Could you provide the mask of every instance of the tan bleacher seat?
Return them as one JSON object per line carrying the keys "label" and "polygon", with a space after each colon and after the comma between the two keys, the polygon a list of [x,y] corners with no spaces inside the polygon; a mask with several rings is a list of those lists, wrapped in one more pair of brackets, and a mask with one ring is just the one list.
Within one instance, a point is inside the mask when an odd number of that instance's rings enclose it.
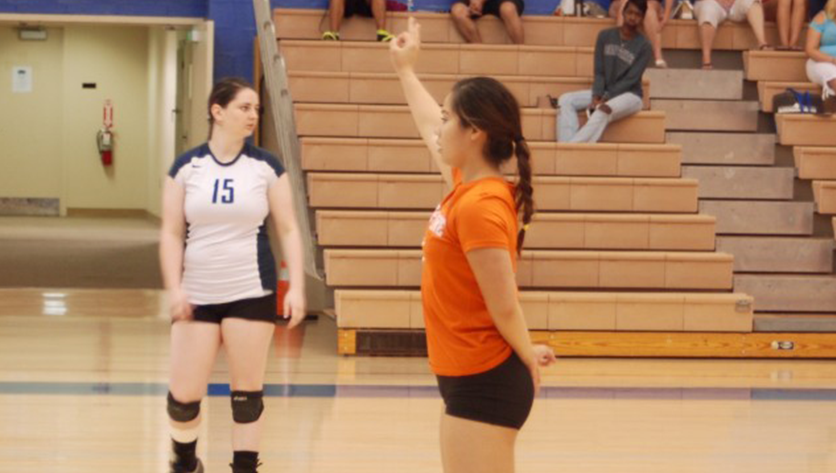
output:
{"label": "tan bleacher seat", "polygon": [[[630,144],[573,144],[546,142],[528,142],[535,175],[544,175],[606,177],[680,177],[681,149],[680,145]],[[349,138],[302,138],[302,167],[308,171],[340,171],[392,173],[396,172],[413,173],[437,172],[434,161],[422,140],[396,140]],[[516,173],[516,162],[512,159],[505,171],[511,174]]]}
{"label": "tan bleacher seat", "polygon": [[[509,75],[556,77],[591,77],[593,73],[593,48],[537,46],[437,44],[422,45],[421,58],[416,67],[418,74]],[[304,41],[281,41],[280,48],[289,71],[328,72],[391,73],[393,69],[387,43]]]}
{"label": "tan bleacher seat", "polygon": [[[395,73],[320,72],[294,71],[289,73],[289,88],[294,101],[298,103],[334,103],[400,105],[406,104],[401,85]],[[497,76],[493,76],[504,84],[515,96],[522,107],[537,107],[539,98],[550,95],[556,98],[565,93],[592,88],[592,78],[576,77]],[[423,84],[440,104],[457,81],[470,76],[458,74],[427,74],[420,77]],[[644,80],[644,94],[645,110],[650,108],[649,81]]]}
{"label": "tan bleacher seat", "polygon": [[[522,253],[516,277],[521,288],[571,288],[728,290],[732,288],[733,257],[727,254],[706,252],[676,253],[654,252],[556,251],[529,250]],[[422,250],[356,249],[326,249],[324,254],[326,281],[331,287],[419,287],[421,282]]]}
{"label": "tan bleacher seat", "polygon": [[[613,19],[537,16],[523,16],[526,45],[565,46],[594,46],[597,35],[601,30],[615,26]],[[408,16],[416,16],[422,27],[422,40],[426,43],[462,43],[463,39],[457,31],[448,14],[424,12],[388,12],[387,27],[394,33],[405,30]],[[320,28],[325,12],[321,10],[297,9],[275,9],[274,14],[278,39],[320,39],[322,32]],[[695,20],[670,20],[663,32],[663,46],[667,49],[699,49],[699,28]],[[746,50],[755,48],[758,44],[748,24],[725,22],[718,30],[713,47],[718,50]],[[342,39],[349,41],[369,41],[374,38],[375,26],[371,19],[354,17],[344,22],[341,32]],[[500,19],[488,16],[477,22],[483,41],[489,44],[509,44],[510,40]],[[767,40],[772,44],[778,44],[777,29],[775,23],[766,23]]]}
{"label": "tan bleacher seat", "polygon": [[[530,330],[656,331],[751,332],[753,323],[752,297],[742,294],[634,293],[580,292],[522,292],[519,298]],[[395,329],[424,329],[424,323],[420,292],[395,290],[349,290],[339,289],[335,293],[338,328]]]}
{"label": "tan bleacher seat", "polygon": [[794,147],[795,164],[798,169],[798,177],[802,179],[827,180],[836,180],[836,148],[820,147]]}
{"label": "tan bleacher seat", "polygon": [[[537,213],[525,241],[526,248],[535,249],[621,250],[710,251],[715,250],[715,217],[705,215],[584,214]],[[359,211],[319,210],[316,215],[318,240],[322,247],[385,247],[416,248],[420,247],[430,216],[429,212]]]}
{"label": "tan bleacher seat", "polygon": [[823,117],[806,114],[776,114],[775,118],[778,131],[779,142],[783,145],[800,146],[836,146],[836,117]]}
{"label": "tan bleacher seat", "polygon": [[[420,138],[407,106],[386,105],[296,104],[295,109],[298,136],[340,137],[345,138],[356,137],[379,138]],[[602,142],[641,143],[665,143],[665,112],[644,111],[614,123],[607,128],[602,138]],[[554,109],[527,108],[522,110],[523,133],[528,141],[554,141],[556,113]]]}
{"label": "tan bleacher seat", "polygon": [[748,51],[743,53],[746,80],[755,81],[807,82],[806,65],[807,58],[804,52],[769,51]]}
{"label": "tan bleacher seat", "polygon": [[832,215],[836,214],[836,181],[813,181],[813,185],[814,195],[817,206],[817,213],[827,215]]}
{"label": "tan bleacher seat", "polygon": [[761,111],[768,113],[774,113],[773,104],[773,97],[784,92],[789,88],[802,92],[809,92],[812,94],[821,94],[821,87],[813,83],[807,82],[792,82],[758,81],[759,100],[761,104]]}
{"label": "tan bleacher seat", "polygon": [[[538,177],[534,179],[538,209],[545,211],[653,212],[666,213],[693,213],[697,211],[697,180],[682,179],[554,177]],[[394,209],[434,209],[448,191],[440,175],[308,173],[308,186],[310,205],[315,208]]]}

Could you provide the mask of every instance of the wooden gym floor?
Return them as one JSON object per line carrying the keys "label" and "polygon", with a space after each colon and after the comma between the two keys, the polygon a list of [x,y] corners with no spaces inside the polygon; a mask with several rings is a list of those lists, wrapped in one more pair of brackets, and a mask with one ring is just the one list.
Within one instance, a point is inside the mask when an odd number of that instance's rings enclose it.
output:
{"label": "wooden gym floor", "polygon": [[[836,472],[836,363],[824,361],[632,360],[564,359],[544,373],[544,388],[518,443],[518,472],[650,473],[743,472],[771,473]],[[169,328],[161,309],[166,304],[157,290],[71,290],[4,289],[0,291],[0,473],[115,471],[145,473],[165,471],[169,445],[165,407]],[[266,435],[262,447],[263,472],[441,472],[436,434],[442,405],[424,359],[394,358],[344,358],[336,355],[336,326],[331,319],[321,318],[291,333],[278,326],[267,375]],[[222,356],[211,383],[199,449],[210,472],[230,471],[230,418],[226,366]]]}

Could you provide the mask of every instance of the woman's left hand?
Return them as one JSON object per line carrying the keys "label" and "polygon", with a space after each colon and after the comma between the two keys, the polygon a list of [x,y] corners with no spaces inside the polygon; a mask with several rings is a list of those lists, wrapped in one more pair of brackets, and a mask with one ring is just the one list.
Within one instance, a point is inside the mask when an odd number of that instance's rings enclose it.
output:
{"label": "woman's left hand", "polygon": [[535,359],[539,365],[545,367],[549,366],[557,361],[555,354],[552,348],[546,345],[539,344],[541,345],[534,345],[533,347],[534,355]]}
{"label": "woman's left hand", "polygon": [[290,319],[290,322],[288,326],[289,329],[293,329],[303,321],[306,317],[306,298],[304,288],[298,289],[291,287],[286,295],[284,299],[283,312],[285,319]]}

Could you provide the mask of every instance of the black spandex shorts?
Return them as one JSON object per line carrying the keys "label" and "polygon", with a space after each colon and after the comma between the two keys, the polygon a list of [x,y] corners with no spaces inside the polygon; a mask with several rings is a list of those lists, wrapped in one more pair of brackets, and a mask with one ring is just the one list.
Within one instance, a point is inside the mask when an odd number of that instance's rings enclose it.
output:
{"label": "black spandex shorts", "polygon": [[[493,15],[500,18],[500,8],[503,3],[508,2],[515,4],[519,15],[522,15],[524,11],[524,4],[523,0],[485,0],[482,11],[483,15]],[[467,6],[470,4],[469,0],[455,0],[452,4],[461,3]]]}
{"label": "black spandex shorts", "polygon": [[357,15],[370,18],[373,17],[373,12],[369,1],[365,0],[345,0],[344,18],[349,18],[355,15]]}
{"label": "black spandex shorts", "polygon": [[534,398],[533,380],[528,369],[515,353],[495,368],[481,374],[457,377],[437,376],[439,389],[446,406],[446,414],[452,416],[489,424],[517,429],[522,428],[530,413]]}
{"label": "black spandex shorts", "polygon": [[193,310],[193,320],[198,321],[216,323],[220,324],[224,318],[237,318],[256,321],[262,321],[274,323],[278,320],[277,311],[277,297],[274,293],[269,295],[257,298],[244,299],[228,303],[195,306]]}

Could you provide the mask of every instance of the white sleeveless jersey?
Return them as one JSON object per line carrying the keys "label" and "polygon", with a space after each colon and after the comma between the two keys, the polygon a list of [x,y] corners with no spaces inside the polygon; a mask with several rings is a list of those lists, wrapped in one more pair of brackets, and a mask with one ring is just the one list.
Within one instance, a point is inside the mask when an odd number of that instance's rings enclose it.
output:
{"label": "white sleeveless jersey", "polygon": [[185,213],[187,232],[184,259],[183,287],[189,297],[190,303],[198,305],[217,304],[264,296],[274,292],[276,287],[276,268],[266,229],[266,220],[269,214],[268,189],[285,172],[277,157],[247,143],[235,160],[227,164],[218,162],[206,143],[178,157],[168,174],[185,189]]}

